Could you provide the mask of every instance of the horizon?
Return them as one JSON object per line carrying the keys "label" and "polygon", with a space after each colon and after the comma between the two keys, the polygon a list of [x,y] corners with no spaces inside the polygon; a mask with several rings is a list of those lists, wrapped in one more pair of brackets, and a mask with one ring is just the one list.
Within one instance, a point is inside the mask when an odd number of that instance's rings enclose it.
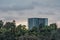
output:
{"label": "horizon", "polygon": [[[26,28],[28,28],[28,20],[29,18],[27,18],[27,22],[25,23],[22,22],[22,23],[16,23],[16,20],[15,20],[16,26],[20,25],[21,24],[21,25],[26,25]],[[6,22],[13,22],[13,20],[12,21],[5,21],[5,22],[2,20],[4,22],[4,26]],[[47,18],[48,19],[48,27],[50,24],[53,24],[53,23],[51,23],[49,24],[49,19]],[[59,28],[58,25],[57,25],[57,28]],[[31,17],[32,19],[33,17]],[[56,23],[56,24],[58,24]],[[35,18],[35,17],[34,18]],[[37,17],[36,17],[37,18]]]}
{"label": "horizon", "polygon": [[19,24],[27,25],[27,19],[30,18],[35,18],[33,17],[42,18],[48,18],[49,22],[48,20],[48,24],[55,23],[57,23],[59,29],[60,27],[60,0],[0,0],[0,20],[4,20],[2,21],[6,22],[10,21],[9,22],[13,20],[17,20],[16,21],[17,26]]}

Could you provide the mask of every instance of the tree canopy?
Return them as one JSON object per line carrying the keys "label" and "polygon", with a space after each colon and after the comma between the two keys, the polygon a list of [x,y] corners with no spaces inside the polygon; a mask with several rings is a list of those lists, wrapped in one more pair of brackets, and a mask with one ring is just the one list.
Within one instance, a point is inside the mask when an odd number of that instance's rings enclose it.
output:
{"label": "tree canopy", "polygon": [[[33,27],[31,30],[27,29],[26,30],[26,25],[24,25],[20,24],[16,26],[15,20],[14,20],[11,22],[6,22],[4,25],[4,23],[1,19],[0,21],[0,40],[21,40],[19,38],[23,37],[21,36],[29,36],[33,37],[34,36],[38,38],[40,40],[60,40],[59,36],[60,38],[60,29],[58,27],[57,29],[57,24],[55,23],[51,24],[48,26],[43,25],[41,28],[41,24],[39,27]],[[28,37],[26,37],[26,38],[27,38]],[[35,38],[34,37],[34,39],[35,39]]]}

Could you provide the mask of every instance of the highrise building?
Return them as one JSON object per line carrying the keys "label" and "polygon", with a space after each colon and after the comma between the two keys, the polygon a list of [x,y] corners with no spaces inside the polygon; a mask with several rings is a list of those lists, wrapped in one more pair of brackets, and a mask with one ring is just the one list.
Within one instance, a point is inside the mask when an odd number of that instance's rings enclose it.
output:
{"label": "highrise building", "polygon": [[48,25],[48,18],[28,18],[28,25],[29,29],[32,29],[34,27],[38,27],[44,25]]}

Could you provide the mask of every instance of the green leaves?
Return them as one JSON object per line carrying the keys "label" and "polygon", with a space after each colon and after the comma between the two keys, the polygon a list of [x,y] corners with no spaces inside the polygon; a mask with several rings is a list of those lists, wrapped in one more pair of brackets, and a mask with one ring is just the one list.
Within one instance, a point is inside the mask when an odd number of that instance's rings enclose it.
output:
{"label": "green leaves", "polygon": [[16,40],[20,37],[23,36],[27,36],[27,35],[32,36],[36,36],[36,37],[40,39],[38,40],[51,40],[52,39],[53,40],[55,38],[58,40],[59,39],[60,40],[59,36],[60,38],[60,29],[57,29],[57,27],[56,23],[51,24],[48,26],[43,25],[42,27],[41,25],[38,27],[34,27],[30,30],[28,29],[27,31],[26,26],[26,25],[19,24],[17,27],[14,19],[13,22],[7,22],[6,21],[5,26],[1,20],[0,23],[0,40]]}
{"label": "green leaves", "polygon": [[3,27],[3,22],[4,21],[0,20],[0,28]]}

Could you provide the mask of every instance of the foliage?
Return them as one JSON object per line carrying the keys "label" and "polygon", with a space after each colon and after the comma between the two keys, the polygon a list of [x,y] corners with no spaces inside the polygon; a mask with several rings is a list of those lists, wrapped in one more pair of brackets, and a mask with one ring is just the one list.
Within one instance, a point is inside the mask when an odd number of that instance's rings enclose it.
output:
{"label": "foliage", "polygon": [[17,27],[14,19],[13,22],[6,22],[4,26],[2,19],[0,22],[0,40],[18,40],[19,37],[26,35],[27,36],[28,35],[32,36],[36,36],[36,37],[40,39],[38,40],[60,40],[59,36],[60,38],[60,29],[58,29],[56,23],[51,24],[48,26],[43,26],[45,25],[41,26],[41,25],[38,27],[34,27],[30,30],[27,30],[25,25],[23,25],[19,24]]}
{"label": "foliage", "polygon": [[0,20],[0,28],[3,27],[3,22],[4,21]]}

